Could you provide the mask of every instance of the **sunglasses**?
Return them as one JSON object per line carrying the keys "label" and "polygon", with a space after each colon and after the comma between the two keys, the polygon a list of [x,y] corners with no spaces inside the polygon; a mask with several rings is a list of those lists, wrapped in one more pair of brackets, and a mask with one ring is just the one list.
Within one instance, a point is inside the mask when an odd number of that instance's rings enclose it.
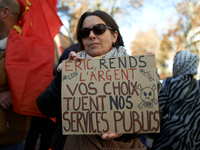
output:
{"label": "sunglasses", "polygon": [[91,28],[83,28],[80,30],[80,34],[81,38],[86,38],[90,35],[90,31],[92,30],[94,34],[99,35],[103,34],[106,30],[108,28],[110,30],[114,30],[112,28],[104,24],[97,24],[95,25]]}

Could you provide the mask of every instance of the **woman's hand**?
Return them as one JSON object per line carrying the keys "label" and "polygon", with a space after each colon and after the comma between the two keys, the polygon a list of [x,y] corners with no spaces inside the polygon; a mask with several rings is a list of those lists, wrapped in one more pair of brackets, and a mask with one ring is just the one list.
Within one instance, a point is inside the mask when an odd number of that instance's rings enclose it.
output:
{"label": "woman's hand", "polygon": [[108,140],[118,138],[122,136],[123,134],[109,133],[104,133],[101,137],[103,138],[101,139],[105,139]]}
{"label": "woman's hand", "polygon": [[[67,59],[68,61],[71,60],[76,60],[80,61],[84,58],[80,57],[77,57],[77,53],[73,51],[72,50],[69,54],[69,58]],[[57,68],[57,71],[60,72],[62,71],[62,63],[60,63]]]}
{"label": "woman's hand", "polygon": [[63,71],[62,70],[62,62],[58,65],[57,70],[59,72]]}
{"label": "woman's hand", "polygon": [[72,50],[69,54],[69,58],[66,60],[78,60],[78,61],[82,60],[82,57],[77,57],[77,53],[73,51]]}

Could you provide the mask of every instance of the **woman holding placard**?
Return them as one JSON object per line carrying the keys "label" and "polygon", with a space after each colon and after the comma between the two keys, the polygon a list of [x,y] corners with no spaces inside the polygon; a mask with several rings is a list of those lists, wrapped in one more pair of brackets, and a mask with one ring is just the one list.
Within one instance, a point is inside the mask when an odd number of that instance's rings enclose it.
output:
{"label": "woman holding placard", "polygon": [[[124,48],[123,40],[119,30],[118,26],[112,17],[106,13],[100,10],[92,12],[85,12],[81,17],[78,23],[77,30],[77,39],[80,45],[80,51],[77,53],[71,52],[69,56],[69,60],[77,60],[99,58],[107,58],[112,57],[129,56]],[[112,133],[106,133],[102,135],[68,135],[65,142],[63,149],[67,150],[68,149],[78,150],[79,149],[85,150],[86,149],[132,149],[138,149],[143,150],[147,148],[140,142],[139,138],[135,138],[134,134],[125,135]],[[40,110],[43,114],[48,116],[53,117],[57,116],[60,112],[61,108],[61,104],[60,99],[61,97],[60,93],[61,87],[61,75],[62,65],[60,64],[57,69],[58,71],[57,75],[47,89],[38,97],[37,102],[38,106]]]}

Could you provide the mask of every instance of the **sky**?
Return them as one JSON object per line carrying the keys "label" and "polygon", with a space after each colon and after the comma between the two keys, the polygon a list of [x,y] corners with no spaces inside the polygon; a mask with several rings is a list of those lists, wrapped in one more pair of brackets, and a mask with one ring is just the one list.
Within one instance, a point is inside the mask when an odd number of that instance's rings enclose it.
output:
{"label": "sky", "polygon": [[[137,12],[136,15],[132,15],[133,19],[129,16],[123,16],[124,19],[124,17],[128,17],[129,21],[128,23],[119,17],[114,18],[119,26],[120,31],[124,41],[125,47],[127,50],[129,54],[131,54],[130,50],[131,46],[131,43],[135,38],[136,33],[140,31],[146,31],[152,27],[157,30],[157,32],[159,36],[163,33],[167,31],[166,30],[169,25],[169,23],[174,23],[177,21],[178,15],[175,8],[178,2],[183,1],[181,0],[145,0],[145,2],[143,6],[140,10],[138,14]],[[62,27],[60,31],[67,35],[67,33],[64,27]],[[65,22],[63,18],[60,19],[63,20],[63,24],[67,27],[68,25],[67,21],[66,20]]]}
{"label": "sky", "polygon": [[132,23],[131,27],[129,26],[126,27],[120,26],[120,31],[124,40],[125,46],[129,53],[130,55],[130,51],[131,43],[135,38],[136,33],[141,30],[142,31],[146,31],[151,28],[154,27],[152,28],[156,29],[158,36],[160,36],[167,31],[166,29],[168,28],[169,24],[169,23],[173,23],[177,22],[178,18],[178,15],[176,11],[175,6],[177,3],[178,2],[182,1],[180,0],[145,0],[147,1],[142,8],[140,13],[139,17],[137,17],[136,21]]}

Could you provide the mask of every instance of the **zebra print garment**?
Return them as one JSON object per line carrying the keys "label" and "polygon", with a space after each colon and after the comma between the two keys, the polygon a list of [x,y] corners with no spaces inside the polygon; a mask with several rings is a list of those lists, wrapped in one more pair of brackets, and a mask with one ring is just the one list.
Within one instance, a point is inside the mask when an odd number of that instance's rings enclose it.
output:
{"label": "zebra print garment", "polygon": [[[200,150],[200,81],[196,79],[195,85],[183,104],[182,105],[182,106],[173,113],[169,119],[165,122],[161,128],[161,131],[158,138],[154,140],[154,141],[152,149],[159,150]],[[187,75],[183,75],[175,77],[169,78],[166,81],[165,86],[161,91],[159,95],[159,105],[161,110],[166,109],[172,108],[173,107],[170,107],[175,105],[184,97],[188,90],[192,81],[193,76]]]}
{"label": "zebra print garment", "polygon": [[[193,88],[187,97],[182,105],[176,110],[171,115],[162,126],[159,136],[154,141],[152,148],[154,150],[200,150],[200,81],[194,79],[195,83]],[[192,83],[194,74],[197,74],[197,67],[199,63],[199,60],[197,55],[186,50],[177,53],[175,57],[173,67],[173,77],[166,79],[164,83],[163,88],[159,94],[158,98],[159,100],[159,105],[161,110],[170,110],[184,98]]]}

